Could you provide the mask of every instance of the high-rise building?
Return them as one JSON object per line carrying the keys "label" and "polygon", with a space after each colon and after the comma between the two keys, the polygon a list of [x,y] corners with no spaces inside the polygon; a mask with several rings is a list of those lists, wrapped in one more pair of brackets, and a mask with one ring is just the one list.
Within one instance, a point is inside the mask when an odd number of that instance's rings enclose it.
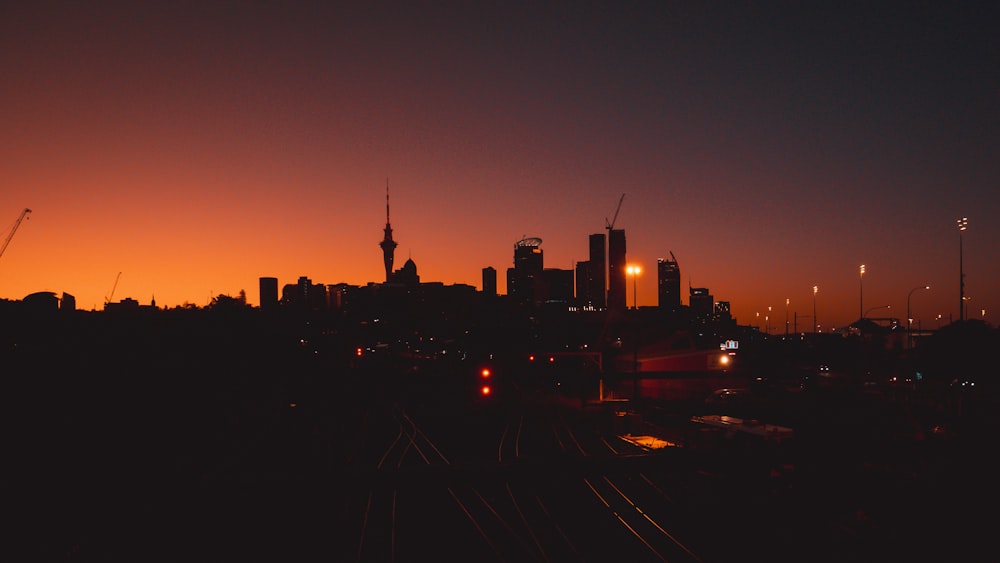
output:
{"label": "high-rise building", "polygon": [[588,284],[592,277],[591,270],[591,261],[580,261],[575,264],[575,283],[574,285],[576,298],[575,302],[581,306],[586,307],[595,307],[593,298]]}
{"label": "high-rise building", "polygon": [[541,301],[557,301],[566,303],[570,303],[573,299],[573,284],[574,274],[573,270],[552,268],[548,268],[543,270],[541,279],[543,283],[540,292],[536,292]]}
{"label": "high-rise building", "polygon": [[626,306],[626,290],[627,286],[626,271],[626,238],[624,229],[610,229],[608,241],[608,292],[607,305],[608,309],[624,310]]}
{"label": "high-rise building", "polygon": [[394,251],[397,245],[392,236],[392,230],[389,218],[389,195],[388,178],[386,184],[386,224],[384,228],[384,237],[379,245],[383,252],[383,257],[385,272],[385,279],[387,283],[391,281],[393,271]]}
{"label": "high-rise building", "polygon": [[497,296],[497,274],[496,269],[491,266],[489,266],[482,269],[482,281],[483,293],[490,296]]}
{"label": "high-rise building", "polygon": [[542,239],[535,237],[521,239],[514,245],[514,266],[508,270],[507,293],[522,302],[531,302],[540,301],[540,296],[536,294],[541,288],[541,279],[543,268],[543,253],[540,247]]}
{"label": "high-rise building", "polygon": [[589,277],[586,281],[588,299],[595,308],[603,309],[607,306],[606,255],[606,236],[602,233],[589,235],[589,258],[590,264]]}
{"label": "high-rise building", "polygon": [[692,315],[696,318],[709,318],[713,315],[714,309],[714,297],[707,288],[692,288],[689,288],[689,305]]}
{"label": "high-rise building", "polygon": [[265,312],[275,310],[278,306],[278,279],[275,277],[259,277],[260,309]]}
{"label": "high-rise building", "polygon": [[672,252],[670,252],[670,260],[662,258],[657,260],[658,298],[658,306],[662,309],[676,310],[680,308],[681,304],[681,279],[679,266]]}

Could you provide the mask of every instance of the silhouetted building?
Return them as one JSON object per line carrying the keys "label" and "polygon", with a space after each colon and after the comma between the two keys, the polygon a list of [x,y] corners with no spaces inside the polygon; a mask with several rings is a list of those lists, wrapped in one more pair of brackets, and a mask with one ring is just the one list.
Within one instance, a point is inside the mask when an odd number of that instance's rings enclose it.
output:
{"label": "silhouetted building", "polygon": [[525,303],[539,301],[541,296],[537,293],[541,288],[541,277],[543,269],[543,253],[540,247],[542,239],[535,237],[521,239],[514,245],[514,266],[507,271],[507,293],[518,301]]}
{"label": "silhouetted building", "polygon": [[121,313],[126,313],[137,312],[140,310],[140,306],[137,300],[132,298],[125,298],[117,302],[106,302],[103,309],[108,312]]}
{"label": "silhouetted building", "polygon": [[578,262],[576,266],[576,299],[581,306],[602,309],[607,305],[606,268],[606,238],[604,234],[591,234],[589,238],[589,261]]}
{"label": "silhouetted building", "polygon": [[388,181],[387,179],[386,192],[386,224],[384,228],[384,239],[379,243],[383,253],[383,257],[385,272],[385,281],[389,283],[392,279],[394,256],[394,251],[397,245],[392,236],[392,230],[389,218],[389,198]]}
{"label": "silhouetted building", "polygon": [[669,253],[671,257],[669,260],[661,258],[657,260],[658,298],[658,306],[662,309],[678,310],[681,305],[681,278],[679,266],[672,252]]}
{"label": "silhouetted building", "polygon": [[729,301],[719,301],[714,304],[715,319],[724,321],[731,319],[731,307]]}
{"label": "silhouetted building", "polygon": [[712,316],[714,309],[714,297],[707,288],[692,288],[688,288],[690,293],[689,300],[689,306],[693,317],[698,318],[708,318]]}
{"label": "silhouetted building", "polygon": [[60,301],[60,311],[72,311],[76,309],[76,301],[75,296],[67,293],[63,292],[62,297]]}
{"label": "silhouetted building", "polygon": [[59,310],[59,300],[54,292],[45,291],[28,294],[22,301],[26,309],[37,314],[43,314],[54,313]]}
{"label": "silhouetted building", "polygon": [[259,280],[259,287],[260,309],[266,312],[276,310],[279,302],[278,287],[278,279],[275,277],[261,277]]}
{"label": "silhouetted building", "polygon": [[543,286],[540,292],[540,301],[555,301],[569,303],[573,300],[573,286],[574,274],[573,270],[549,268],[543,270],[542,274]]}
{"label": "silhouetted building", "polygon": [[588,283],[592,276],[590,271],[592,266],[590,261],[578,261],[575,266],[575,288],[576,302],[583,307],[595,307],[593,296],[591,295]]}
{"label": "silhouetted building", "polygon": [[394,283],[400,284],[407,287],[414,287],[420,284],[420,280],[415,263],[410,257],[404,264],[404,266],[393,273],[391,280]]}
{"label": "silhouetted building", "polygon": [[625,310],[627,296],[626,291],[627,286],[626,271],[626,238],[624,229],[611,229],[609,233],[608,246],[608,289],[607,308],[612,309]]}
{"label": "silhouetted building", "polygon": [[490,266],[482,269],[482,290],[485,295],[492,296],[497,296],[497,273],[495,268]]}
{"label": "silhouetted building", "polygon": [[322,284],[313,284],[309,277],[301,276],[296,284],[287,284],[283,287],[281,302],[288,307],[304,311],[326,311],[329,307],[329,301],[327,296],[326,287]]}

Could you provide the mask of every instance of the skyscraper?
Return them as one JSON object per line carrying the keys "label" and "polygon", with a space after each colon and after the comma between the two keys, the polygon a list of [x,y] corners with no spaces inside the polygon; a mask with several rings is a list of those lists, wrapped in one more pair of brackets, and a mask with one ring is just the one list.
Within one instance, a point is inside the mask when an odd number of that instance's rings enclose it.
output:
{"label": "skyscraper", "polygon": [[627,285],[626,274],[626,238],[624,229],[610,229],[608,243],[608,292],[607,305],[608,309],[624,310],[626,306],[626,289]]}
{"label": "skyscraper", "polygon": [[543,253],[540,247],[542,240],[536,237],[522,239],[515,244],[514,251],[514,266],[508,270],[508,295],[516,297],[518,301],[527,302],[537,301],[536,291],[542,288],[541,278],[543,269]]}
{"label": "skyscraper", "polygon": [[483,293],[490,296],[497,296],[497,274],[496,269],[491,266],[489,266],[482,269],[482,277]]}
{"label": "skyscraper", "polygon": [[681,305],[681,290],[679,266],[671,250],[669,260],[661,258],[657,260],[658,298],[658,306],[662,309],[678,310]]}
{"label": "skyscraper", "polygon": [[606,294],[606,236],[602,233],[589,235],[589,255],[590,267],[588,272],[590,277],[587,281],[588,298],[593,306],[600,309],[605,308],[607,303]]}
{"label": "skyscraper", "polygon": [[383,257],[385,272],[385,279],[387,283],[391,281],[393,269],[394,253],[397,244],[392,237],[392,230],[389,218],[389,195],[388,178],[386,184],[386,224],[384,230],[384,239],[380,242],[380,246],[383,252]]}
{"label": "skyscraper", "polygon": [[708,288],[699,288],[689,287],[689,305],[692,315],[696,318],[708,319],[712,317],[714,309],[714,297],[710,292]]}

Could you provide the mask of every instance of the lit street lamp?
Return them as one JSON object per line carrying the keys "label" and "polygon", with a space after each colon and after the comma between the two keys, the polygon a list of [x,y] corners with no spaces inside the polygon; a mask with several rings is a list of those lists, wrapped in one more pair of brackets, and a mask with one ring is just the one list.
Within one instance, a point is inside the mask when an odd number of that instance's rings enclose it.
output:
{"label": "lit street lamp", "polygon": [[789,321],[788,308],[790,303],[790,299],[786,298],[786,302],[785,311],[786,313],[785,318],[785,334],[786,338],[788,337],[789,333]]}
{"label": "lit street lamp", "polygon": [[[865,265],[861,264],[859,272],[859,312],[863,311],[863,276],[865,272]],[[864,318],[866,314],[861,313],[860,319]]]}
{"label": "lit street lamp", "polygon": [[816,308],[816,295],[818,292],[818,286],[813,285],[813,322],[814,328],[813,332],[816,333],[818,324],[817,325]]}
{"label": "lit street lamp", "polygon": [[968,219],[964,217],[957,221],[960,237],[960,306],[959,310],[960,316],[960,320],[965,321],[965,300],[966,302],[964,291],[964,276],[962,250],[962,233],[967,229]]}
{"label": "lit street lamp", "polygon": [[921,289],[926,290],[930,289],[929,284],[924,286],[916,287],[912,289],[908,292],[907,301],[907,348],[912,347],[911,324],[912,324],[911,307],[910,308],[911,297],[914,292]]}
{"label": "lit street lamp", "polygon": [[[635,327],[635,340],[633,348],[633,404],[637,401],[639,396],[638,383],[638,372],[639,368],[638,355],[638,350],[639,322],[636,318]],[[637,303],[636,280],[638,275],[641,271],[640,267],[636,265],[628,265],[625,272],[633,278],[634,311],[637,310]]]}
{"label": "lit street lamp", "polygon": [[628,275],[632,276],[633,280],[633,286],[634,304],[633,309],[637,310],[637,299],[636,282],[638,274],[641,272],[641,267],[634,265],[630,265],[626,267],[626,271]]}

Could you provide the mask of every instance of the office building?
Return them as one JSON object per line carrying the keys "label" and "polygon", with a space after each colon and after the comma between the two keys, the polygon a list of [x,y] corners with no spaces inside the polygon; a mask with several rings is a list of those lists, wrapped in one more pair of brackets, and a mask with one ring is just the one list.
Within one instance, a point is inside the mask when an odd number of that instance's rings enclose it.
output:
{"label": "office building", "polygon": [[672,310],[678,310],[681,306],[681,283],[679,266],[672,252],[670,252],[670,259],[659,258],[657,262],[658,305],[661,309]]}
{"label": "office building", "polygon": [[626,306],[627,273],[626,268],[626,238],[624,229],[610,229],[608,243],[608,284],[607,305],[608,309],[624,310]]}

